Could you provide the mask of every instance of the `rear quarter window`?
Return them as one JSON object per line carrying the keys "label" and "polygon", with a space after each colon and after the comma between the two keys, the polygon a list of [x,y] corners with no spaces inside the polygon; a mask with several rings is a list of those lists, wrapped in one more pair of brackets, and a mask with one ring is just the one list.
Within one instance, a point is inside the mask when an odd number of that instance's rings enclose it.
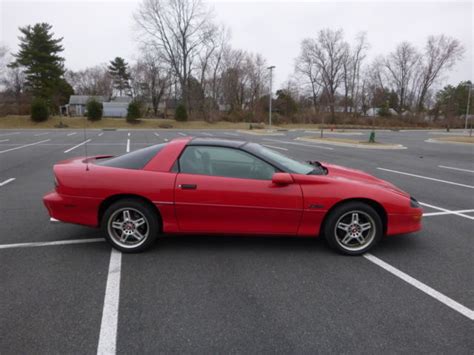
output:
{"label": "rear quarter window", "polygon": [[119,156],[103,160],[99,160],[94,163],[97,165],[104,166],[127,169],[134,169],[139,170],[144,168],[148,163],[157,153],[162,150],[167,143],[155,145],[141,149]]}

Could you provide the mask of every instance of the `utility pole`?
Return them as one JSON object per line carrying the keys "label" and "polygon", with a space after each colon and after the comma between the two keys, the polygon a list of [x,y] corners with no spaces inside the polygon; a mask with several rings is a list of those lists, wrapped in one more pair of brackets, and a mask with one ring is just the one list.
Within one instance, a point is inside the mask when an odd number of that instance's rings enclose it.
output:
{"label": "utility pole", "polygon": [[[470,102],[472,86],[472,83],[468,83],[470,84],[466,84],[466,86],[469,85],[468,88],[468,98],[466,110],[465,121],[465,130],[467,133],[468,121],[468,117],[470,110]],[[471,122],[470,132],[470,136],[472,136],[472,124]]]}
{"label": "utility pole", "polygon": [[269,66],[271,67],[266,68],[270,70],[270,78],[269,97],[269,123],[270,129],[272,126],[272,77],[273,69],[276,67],[274,66]]}

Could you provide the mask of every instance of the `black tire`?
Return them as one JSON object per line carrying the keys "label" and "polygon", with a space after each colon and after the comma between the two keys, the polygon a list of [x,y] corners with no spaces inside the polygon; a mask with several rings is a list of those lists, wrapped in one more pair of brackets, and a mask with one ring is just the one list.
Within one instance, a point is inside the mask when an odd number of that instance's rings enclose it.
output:
{"label": "black tire", "polygon": [[[101,223],[101,227],[108,242],[116,249],[125,253],[134,253],[143,251],[150,247],[155,241],[158,236],[160,229],[160,223],[155,210],[150,205],[143,201],[128,198],[117,201],[108,207],[103,216]],[[125,218],[127,210],[129,219]],[[113,225],[119,226],[121,223],[122,227],[113,227]],[[121,241],[122,237],[127,239]],[[144,222],[140,224],[142,219]]]}
{"label": "black tire", "polygon": [[[383,226],[381,218],[377,212],[370,206],[362,202],[353,201],[343,204],[335,208],[330,214],[325,222],[323,231],[326,241],[332,248],[345,255],[360,255],[366,252],[375,246],[381,240],[383,233]],[[370,223],[370,229],[363,229],[367,227]],[[357,213],[357,217],[353,216]]]}

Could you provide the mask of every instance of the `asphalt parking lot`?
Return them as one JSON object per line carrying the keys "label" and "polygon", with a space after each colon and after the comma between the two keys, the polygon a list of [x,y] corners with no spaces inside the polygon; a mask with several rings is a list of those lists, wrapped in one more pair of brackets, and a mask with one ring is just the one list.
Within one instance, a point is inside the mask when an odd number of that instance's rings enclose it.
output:
{"label": "asphalt parking lot", "polygon": [[[381,353],[472,353],[474,348],[472,333],[474,314],[474,149],[467,145],[425,142],[435,134],[425,131],[377,132],[377,140],[401,144],[407,149],[393,150],[357,149],[298,141],[296,137],[315,134],[303,131],[286,131],[273,136],[257,136],[236,131],[136,130],[101,131],[61,130],[0,130],[0,275],[0,353],[323,353],[332,352]],[[86,142],[88,155],[109,154],[116,155],[186,135],[250,140],[264,144],[301,160],[320,160],[363,170],[394,183],[421,201],[425,209],[424,230],[416,234],[388,237],[369,254],[361,257],[345,257],[332,252],[319,239],[224,237],[167,237],[160,239],[152,250],[141,254],[127,255],[111,251],[98,230],[68,224],[50,224],[46,209],[42,206],[42,196],[53,188],[52,166],[57,161],[85,154]]]}

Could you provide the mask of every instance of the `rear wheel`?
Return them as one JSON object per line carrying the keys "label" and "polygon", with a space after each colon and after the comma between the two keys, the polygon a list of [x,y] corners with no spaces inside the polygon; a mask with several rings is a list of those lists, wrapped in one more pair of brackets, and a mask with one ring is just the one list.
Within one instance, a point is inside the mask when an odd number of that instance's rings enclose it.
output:
{"label": "rear wheel", "polygon": [[141,201],[133,199],[125,199],[114,203],[108,207],[104,214],[102,221],[102,228],[109,243],[115,248],[123,252],[131,253],[146,250],[156,239],[159,232],[159,222],[155,212],[152,207]]}
{"label": "rear wheel", "polygon": [[359,255],[368,251],[381,239],[383,232],[382,222],[380,217],[376,211],[370,206],[361,202],[349,202],[338,207],[329,215],[324,227],[324,234],[329,245],[343,254],[352,255]]}

